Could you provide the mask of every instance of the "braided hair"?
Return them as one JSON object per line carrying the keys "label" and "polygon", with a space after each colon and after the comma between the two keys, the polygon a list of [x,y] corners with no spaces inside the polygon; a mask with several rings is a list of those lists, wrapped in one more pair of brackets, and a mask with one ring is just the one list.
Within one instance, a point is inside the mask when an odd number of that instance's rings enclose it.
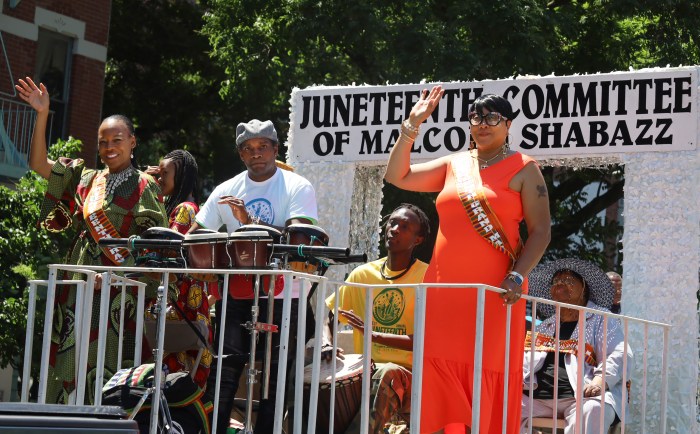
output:
{"label": "braided hair", "polygon": [[192,196],[195,202],[198,202],[196,187],[197,183],[198,167],[195,158],[187,151],[178,149],[171,152],[166,155],[162,160],[172,160],[175,167],[174,186],[174,193],[167,198],[165,205],[167,215],[170,215],[177,205],[186,201]]}
{"label": "braided hair", "polygon": [[409,203],[402,203],[392,211],[386,218],[390,216],[400,209],[406,209],[411,211],[416,214],[419,220],[420,226],[418,235],[427,238],[430,234],[430,223],[428,218],[424,211],[416,205]]}

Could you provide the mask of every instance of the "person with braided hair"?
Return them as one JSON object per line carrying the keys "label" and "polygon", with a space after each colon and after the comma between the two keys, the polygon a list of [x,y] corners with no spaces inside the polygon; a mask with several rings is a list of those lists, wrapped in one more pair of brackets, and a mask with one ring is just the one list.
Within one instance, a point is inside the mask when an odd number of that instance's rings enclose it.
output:
{"label": "person with braided hair", "polygon": [[[423,210],[413,204],[402,203],[388,217],[384,226],[384,239],[387,256],[355,268],[346,279],[347,284],[339,288],[338,292],[327,297],[325,301],[330,311],[329,322],[333,324],[333,311],[337,303],[339,310],[339,320],[353,327],[353,353],[363,354],[364,319],[366,310],[366,288],[353,287],[352,283],[384,285],[373,289],[373,303],[369,308],[372,312],[372,336],[371,357],[377,369],[372,373],[370,420],[369,433],[380,434],[385,432],[385,425],[395,419],[402,419],[408,423],[410,419],[415,291],[413,287],[404,287],[396,285],[421,283],[429,265],[414,257],[414,251],[430,234],[430,222]],[[330,330],[324,330],[324,349],[332,348]],[[359,413],[347,433],[359,432]],[[324,351],[324,358],[330,357],[329,351]]]}
{"label": "person with braided hair", "polygon": [[[195,158],[186,150],[177,149],[164,156],[157,166],[149,166],[145,172],[156,177],[165,197],[165,206],[168,217],[168,227],[185,235],[194,222],[196,214],[199,210],[197,192],[198,167]],[[183,316],[191,321],[205,321],[209,329],[206,338],[210,346],[213,338],[209,308],[208,293],[217,282],[204,282],[186,274],[177,274],[177,281],[170,285],[176,289],[177,300],[170,301],[178,306],[171,312],[183,321]],[[200,358],[199,350],[195,349],[165,355],[163,363],[170,372],[197,370],[192,380],[203,389],[209,375],[212,356],[208,348],[204,348]]]}
{"label": "person with braided hair", "polygon": [[187,233],[193,222],[195,216],[199,209],[197,204],[198,200],[196,188],[197,184],[198,167],[195,158],[186,150],[177,149],[167,154],[160,162],[158,166],[149,166],[145,172],[157,178],[165,199],[165,207],[168,218],[169,227],[183,234]]}

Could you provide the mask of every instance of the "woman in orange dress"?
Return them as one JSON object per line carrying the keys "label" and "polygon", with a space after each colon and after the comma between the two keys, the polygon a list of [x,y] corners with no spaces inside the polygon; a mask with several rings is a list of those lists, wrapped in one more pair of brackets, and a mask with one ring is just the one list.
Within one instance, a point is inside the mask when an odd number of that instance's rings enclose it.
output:
{"label": "woman in orange dress", "polygon": [[[538,262],[550,241],[550,221],[547,191],[542,174],[532,158],[509,149],[507,139],[513,116],[511,104],[498,95],[484,95],[476,99],[470,108],[469,119],[474,149],[419,164],[410,164],[410,150],[421,125],[434,110],[444,93],[442,86],[434,86],[430,92],[424,90],[402,126],[402,132],[391,152],[385,176],[387,181],[403,189],[424,192],[440,192],[436,202],[440,223],[434,250],[424,281],[431,283],[482,283],[503,288],[507,291],[503,296],[487,290],[485,303],[480,412],[480,433],[502,433],[502,412],[507,409],[507,433],[519,432],[522,377],[522,360],[525,318],[525,301],[518,302],[522,293],[527,291],[527,284],[523,279]],[[468,288],[429,288],[427,298],[426,326],[420,432],[457,433],[471,432],[473,392],[474,345],[476,330],[476,290]],[[506,303],[512,305],[509,371],[505,372]],[[519,224],[525,220],[528,236],[523,246],[519,234]],[[504,382],[508,374],[508,402],[504,403]]]}

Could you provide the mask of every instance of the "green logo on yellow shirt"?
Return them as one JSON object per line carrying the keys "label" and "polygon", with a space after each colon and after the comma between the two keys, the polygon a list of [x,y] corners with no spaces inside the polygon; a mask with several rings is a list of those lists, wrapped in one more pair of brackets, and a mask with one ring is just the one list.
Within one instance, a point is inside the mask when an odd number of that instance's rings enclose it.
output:
{"label": "green logo on yellow shirt", "polygon": [[373,305],[373,317],[378,323],[384,326],[391,326],[397,323],[402,316],[405,309],[405,301],[403,293],[399,288],[387,288],[383,290],[375,297]]}

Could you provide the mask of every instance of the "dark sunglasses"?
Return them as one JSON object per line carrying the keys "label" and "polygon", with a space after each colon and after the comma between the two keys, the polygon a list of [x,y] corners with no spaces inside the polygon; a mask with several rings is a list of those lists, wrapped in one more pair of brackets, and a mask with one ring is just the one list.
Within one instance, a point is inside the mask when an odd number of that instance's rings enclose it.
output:
{"label": "dark sunglasses", "polygon": [[485,122],[489,126],[495,126],[499,125],[502,120],[507,120],[509,119],[497,112],[490,112],[484,115],[480,114],[476,112],[471,112],[468,117],[470,125],[476,126],[480,125]]}

